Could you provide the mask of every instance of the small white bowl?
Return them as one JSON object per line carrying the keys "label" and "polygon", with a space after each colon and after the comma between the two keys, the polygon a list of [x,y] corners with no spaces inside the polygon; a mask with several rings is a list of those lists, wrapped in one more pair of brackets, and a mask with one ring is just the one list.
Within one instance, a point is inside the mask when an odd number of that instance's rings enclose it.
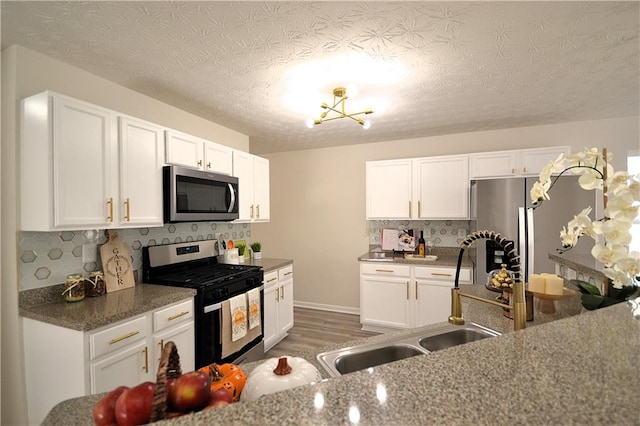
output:
{"label": "small white bowl", "polygon": [[434,255],[425,255],[425,257],[424,257],[426,261],[434,261],[438,259],[438,256]]}

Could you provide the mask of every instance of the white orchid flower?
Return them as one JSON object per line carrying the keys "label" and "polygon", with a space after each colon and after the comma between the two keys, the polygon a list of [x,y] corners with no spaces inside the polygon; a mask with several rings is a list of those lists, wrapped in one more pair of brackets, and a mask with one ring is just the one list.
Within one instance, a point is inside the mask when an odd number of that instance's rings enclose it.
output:
{"label": "white orchid flower", "polygon": [[630,244],[632,239],[629,223],[622,221],[610,220],[604,222],[601,227],[605,239],[608,244],[613,244],[626,246]]}
{"label": "white orchid flower", "polygon": [[603,186],[603,182],[602,177],[599,173],[595,171],[590,169],[586,169],[579,178],[579,184],[582,188],[587,190],[596,189],[601,189]]}
{"label": "white orchid flower", "polygon": [[597,244],[592,248],[591,253],[596,259],[607,267],[611,267],[616,261],[623,258],[627,255],[627,251],[626,247],[615,245],[610,246],[606,245]]}
{"label": "white orchid flower", "polygon": [[626,172],[615,172],[610,162],[614,156],[609,151],[605,158],[597,148],[593,147],[569,156],[561,155],[541,171],[539,181],[535,183],[530,192],[532,201],[539,202],[550,199],[549,193],[552,183],[552,175],[567,173],[579,175],[578,183],[584,190],[604,189],[605,183],[607,188],[607,200],[603,219],[593,221],[589,216],[592,210],[590,206],[572,218],[561,231],[560,236],[563,247],[572,248],[581,236],[586,235],[592,238],[596,243],[591,252],[594,258],[605,265],[603,272],[616,287],[633,285],[640,272],[640,252],[629,252],[629,245],[631,241],[631,226],[640,213],[640,175],[631,175]]}
{"label": "white orchid flower", "polygon": [[535,182],[530,192],[530,195],[532,202],[536,202],[550,199],[548,193],[550,186],[550,181],[545,182]]}
{"label": "white orchid flower", "polygon": [[611,280],[614,287],[619,289],[625,286],[633,285],[633,278],[623,271],[621,271],[611,268],[604,268],[602,272],[605,276]]}

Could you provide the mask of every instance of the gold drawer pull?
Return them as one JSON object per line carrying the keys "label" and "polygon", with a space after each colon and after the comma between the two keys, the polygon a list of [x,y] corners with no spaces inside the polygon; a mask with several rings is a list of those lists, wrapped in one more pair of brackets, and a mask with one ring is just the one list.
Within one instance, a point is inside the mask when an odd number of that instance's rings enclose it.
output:
{"label": "gold drawer pull", "polygon": [[432,271],[431,275],[436,276],[440,276],[449,277],[454,276],[450,273],[433,273]]}
{"label": "gold drawer pull", "polygon": [[268,280],[267,279],[267,283],[273,282],[273,281],[277,280],[277,278],[273,278]]}
{"label": "gold drawer pull", "polygon": [[107,203],[109,207],[109,214],[107,220],[112,223],[113,221],[113,199],[114,198],[110,197],[107,202]]}
{"label": "gold drawer pull", "polygon": [[125,203],[126,208],[125,219],[128,222],[130,222],[130,199],[128,198],[126,198]]}
{"label": "gold drawer pull", "polygon": [[203,162],[201,161],[203,160],[199,160],[197,163],[197,166],[202,167]]}
{"label": "gold drawer pull", "polygon": [[384,272],[391,273],[395,272],[394,270],[382,269],[377,269],[374,271],[379,272]]}
{"label": "gold drawer pull", "polygon": [[211,162],[208,162],[207,164],[207,168],[209,168],[210,170],[211,166]]}
{"label": "gold drawer pull", "polygon": [[145,364],[143,368],[143,369],[147,374],[149,372],[148,355],[148,349],[145,345],[145,347],[142,352],[144,353]]}
{"label": "gold drawer pull", "polygon": [[183,316],[189,314],[190,311],[183,311],[178,314],[168,317],[168,321],[171,321],[178,318]]}
{"label": "gold drawer pull", "polygon": [[285,276],[290,275],[294,272],[290,271],[288,272],[287,272],[284,274]]}
{"label": "gold drawer pull", "polygon": [[133,336],[139,334],[139,331],[133,331],[129,333],[127,333],[127,334],[110,340],[109,343],[110,344],[114,344]]}

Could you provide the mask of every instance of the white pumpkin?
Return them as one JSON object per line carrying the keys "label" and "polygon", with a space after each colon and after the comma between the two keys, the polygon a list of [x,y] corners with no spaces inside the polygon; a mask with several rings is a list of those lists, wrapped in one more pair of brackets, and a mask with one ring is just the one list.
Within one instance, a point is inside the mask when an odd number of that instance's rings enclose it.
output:
{"label": "white pumpkin", "polygon": [[247,401],[255,399],[263,395],[318,382],[322,379],[320,374],[316,367],[303,358],[286,356],[284,357],[268,359],[254,369],[249,375],[241,395],[241,400]]}

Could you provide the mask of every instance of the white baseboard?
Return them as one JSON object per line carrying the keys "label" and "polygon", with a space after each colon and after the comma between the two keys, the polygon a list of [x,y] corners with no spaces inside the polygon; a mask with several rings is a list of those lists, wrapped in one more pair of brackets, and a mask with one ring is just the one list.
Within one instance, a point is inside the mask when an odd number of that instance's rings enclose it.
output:
{"label": "white baseboard", "polygon": [[336,305],[332,305],[313,303],[309,302],[295,301],[294,299],[294,306],[299,307],[327,311],[344,313],[358,315],[360,315],[359,308],[348,307]]}

